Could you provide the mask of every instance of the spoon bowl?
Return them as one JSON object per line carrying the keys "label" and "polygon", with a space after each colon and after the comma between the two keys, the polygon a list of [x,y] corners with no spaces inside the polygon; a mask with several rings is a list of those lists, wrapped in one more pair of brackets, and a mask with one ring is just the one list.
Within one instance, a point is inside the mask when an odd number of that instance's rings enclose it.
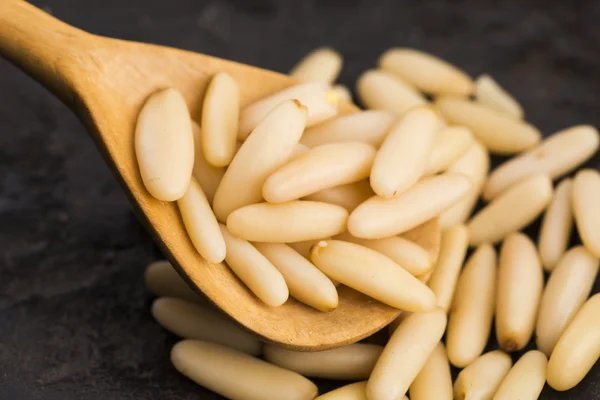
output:
{"label": "spoon bowl", "polygon": [[[202,259],[191,243],[175,204],[155,200],[144,188],[139,172],[134,150],[134,132],[138,114],[146,98],[156,90],[171,87],[178,89],[187,102],[192,118],[198,120],[204,92],[212,75],[218,72],[228,72],[239,84],[242,107],[295,83],[289,76],[201,54],[170,48],[95,36],[61,22],[22,0],[1,0],[0,5],[0,53],[49,89],[79,116],[128,196],[137,214],[171,263],[192,288],[201,292],[224,312],[265,340],[293,349],[311,351],[327,349],[358,341],[377,331],[394,319],[400,311],[369,298],[347,287],[339,287],[339,308],[329,313],[320,312],[291,299],[281,307],[273,308],[261,303],[237,278],[224,263],[211,264]],[[436,218],[404,234],[421,245],[436,259],[439,251],[440,230]],[[341,105],[341,114],[359,111],[355,106],[347,103]]]}

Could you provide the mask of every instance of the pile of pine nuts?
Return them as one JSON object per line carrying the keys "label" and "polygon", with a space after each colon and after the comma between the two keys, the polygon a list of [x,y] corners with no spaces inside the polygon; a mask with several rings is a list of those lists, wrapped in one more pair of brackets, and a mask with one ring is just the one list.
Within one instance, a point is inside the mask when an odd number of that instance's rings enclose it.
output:
{"label": "pile of pine nuts", "polygon": [[[588,124],[567,128],[543,140],[539,130],[523,120],[523,107],[489,76],[483,75],[475,80],[445,61],[417,50],[398,48],[383,53],[376,68],[362,73],[355,88],[360,101],[369,111],[337,116],[337,101],[351,98],[349,90],[334,83],[342,67],[342,56],[330,49],[319,49],[306,56],[290,73],[302,83],[240,109],[238,85],[227,73],[214,75],[207,90],[199,126],[191,120],[185,103],[178,91],[167,89],[151,95],[139,115],[135,144],[141,175],[148,191],[159,200],[177,202],[190,239],[200,254],[211,263],[224,261],[258,298],[270,306],[282,305],[290,296],[324,313],[337,307],[337,282],[404,311],[388,328],[391,337],[385,346],[358,343],[327,351],[303,353],[264,343],[219,312],[186,285],[167,262],[153,263],[146,271],[146,284],[157,297],[151,311],[165,329],[185,339],[174,346],[170,357],[177,370],[199,384],[233,400],[399,400],[409,395],[412,400],[483,399],[498,400],[537,399],[546,381],[554,390],[568,390],[580,382],[600,357],[600,293],[589,298],[600,264],[600,172],[589,169],[576,170],[596,153],[600,142],[598,131]],[[423,248],[399,235],[437,216],[443,229],[440,255],[434,263]],[[318,389],[307,377],[358,381],[318,397]],[[537,243],[520,232],[544,213]],[[508,353],[523,350],[535,334],[536,349],[527,352],[514,364]],[[490,337],[493,319],[500,349],[483,354]],[[489,153],[514,157],[490,171]],[[568,249],[575,226],[582,243]],[[462,369],[453,383],[449,364]],[[480,196],[488,203],[471,216]],[[468,246],[475,248],[467,260]],[[544,270],[550,274],[544,285]]]}

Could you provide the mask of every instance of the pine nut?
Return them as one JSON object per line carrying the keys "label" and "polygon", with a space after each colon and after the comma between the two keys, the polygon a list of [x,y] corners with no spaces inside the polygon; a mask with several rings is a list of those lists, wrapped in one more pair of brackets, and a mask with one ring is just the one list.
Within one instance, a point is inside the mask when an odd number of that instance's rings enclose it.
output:
{"label": "pine nut", "polygon": [[162,260],[150,263],[145,272],[145,283],[148,289],[156,296],[174,297],[205,305],[208,301],[201,295],[193,291],[190,287],[179,275],[168,261]]}
{"label": "pine nut", "polygon": [[453,400],[453,386],[449,362],[446,353],[444,345],[440,342],[430,355],[426,363],[410,386],[409,393],[412,400]]}
{"label": "pine nut", "polygon": [[529,341],[533,333],[544,283],[543,269],[534,243],[525,235],[521,233],[515,233],[508,236],[503,243],[500,255],[497,282],[496,319],[495,323],[496,329],[496,336],[501,347],[508,352],[522,350]]}
{"label": "pine nut", "polygon": [[600,258],[600,174],[597,170],[586,169],[578,172],[575,177],[572,192],[572,197],[573,211],[578,232],[585,247],[591,254],[598,258]]}
{"label": "pine nut", "polygon": [[328,203],[337,205],[345,208],[350,213],[359,205],[374,195],[369,183],[367,180],[361,181],[345,185],[342,185],[322,190],[304,197],[304,200]]}
{"label": "pine nut", "polygon": [[455,295],[450,312],[446,340],[448,356],[451,363],[457,367],[461,368],[468,365],[481,355],[488,341],[495,307],[496,285],[496,252],[490,244],[483,244],[477,248],[466,264],[458,282]]}
{"label": "pine nut", "polygon": [[471,101],[463,99],[448,97],[444,97],[436,101],[436,106],[446,120],[453,124],[464,126],[471,130],[475,137],[492,153],[503,154],[514,154],[530,149],[539,143],[541,139],[541,134],[535,127],[522,121],[518,121],[501,113]]}
{"label": "pine nut", "polygon": [[432,149],[427,162],[424,174],[429,175],[435,174],[447,170],[453,164],[462,158],[473,144],[473,136],[467,128],[458,126],[451,126],[441,129],[438,133],[433,145]]}
{"label": "pine nut", "polygon": [[383,198],[376,196],[369,199],[357,207],[351,214],[348,221],[348,230],[353,236],[370,239],[384,238],[405,232],[433,218],[459,201],[467,192],[471,185],[469,179],[460,174],[444,174],[423,179],[405,192],[397,196],[389,198]]}
{"label": "pine nut", "polygon": [[192,121],[192,127],[194,138],[195,155],[193,171],[193,176],[200,185],[211,205],[213,202],[214,196],[226,170],[221,167],[215,167],[211,165],[205,160],[202,148],[201,130],[198,124]]}
{"label": "pine nut", "polygon": [[395,76],[387,72],[380,70],[368,70],[359,77],[356,85],[356,89],[359,99],[367,109],[384,110],[400,115],[414,107],[428,104],[424,96]]}
{"label": "pine nut", "polygon": [[374,160],[370,176],[370,184],[377,195],[388,198],[405,191],[416,183],[423,174],[433,148],[439,126],[439,122],[436,112],[429,107],[417,107],[407,112],[391,129],[377,153]]}
{"label": "pine nut", "polygon": [[519,103],[490,76],[485,74],[478,77],[475,82],[475,101],[485,106],[519,120],[523,119],[524,113],[523,109]]}
{"label": "pine nut", "polygon": [[398,327],[393,334],[376,364],[367,384],[366,392],[369,400],[395,400],[405,395],[410,385],[420,372],[442,337],[446,326],[446,313],[442,310],[437,308],[430,312],[413,314],[406,318]]}
{"label": "pine nut", "polygon": [[318,393],[318,389],[312,382],[298,374],[273,365],[244,353],[220,345],[194,340],[185,340],[176,344],[171,351],[171,361],[178,371],[195,382],[229,399],[236,400],[312,400]]}
{"label": "pine nut", "polygon": [[331,90],[336,95],[340,98],[340,100],[351,102],[352,102],[352,94],[350,90],[345,86],[341,84],[336,84],[338,85],[333,86]]}
{"label": "pine nut", "polygon": [[315,400],[368,400],[366,396],[366,387],[367,381],[358,382],[343,386],[339,388],[324,394],[316,398]]}
{"label": "pine nut", "polygon": [[550,275],[542,296],[536,327],[536,342],[537,348],[548,356],[551,354],[560,336],[590,294],[599,269],[599,261],[595,258],[582,246],[577,246],[566,252]]}
{"label": "pine nut", "polygon": [[319,241],[311,250],[311,258],[314,264],[328,276],[356,290],[393,307],[408,311],[425,312],[433,309],[435,301],[433,293],[422,283],[387,257],[375,251],[362,246],[351,243],[334,240]]}
{"label": "pine nut", "polygon": [[375,155],[375,149],[370,145],[359,142],[346,142],[342,143],[333,143],[317,146],[280,168],[268,177],[263,186],[262,193],[265,200],[271,203],[281,203],[297,199],[319,191],[341,185],[353,183],[365,179],[369,176]]}
{"label": "pine nut", "polygon": [[454,384],[454,400],[468,400],[472,399],[483,400],[492,400],[499,387],[511,368],[512,364],[511,358],[505,353],[501,351],[491,351],[481,356],[458,374],[458,377]]}
{"label": "pine nut", "polygon": [[331,48],[319,48],[306,55],[290,72],[291,77],[301,82],[321,82],[331,84],[335,81],[342,67],[342,58],[340,54]]}
{"label": "pine nut", "polygon": [[154,93],[146,101],[139,114],[135,134],[135,151],[143,183],[150,194],[158,200],[167,201],[175,201],[182,197],[185,193],[191,178],[194,164],[194,147],[191,121],[186,103],[180,93],[174,89],[166,89]]}
{"label": "pine nut", "polygon": [[492,400],[534,400],[538,399],[546,381],[546,372],[548,361],[545,355],[541,351],[533,350],[524,354],[514,365],[510,370],[500,385]]}
{"label": "pine nut", "polygon": [[542,213],[552,199],[553,190],[550,178],[546,175],[535,175],[513,186],[477,213],[468,224],[470,235],[470,244],[474,246],[487,242],[496,243],[511,233],[520,230],[528,225]]}
{"label": "pine nut", "polygon": [[310,261],[311,257],[311,251],[312,247],[322,240],[330,240],[332,237],[325,237],[323,238],[304,241],[300,241],[287,244],[302,256]]}
{"label": "pine nut", "polygon": [[227,220],[227,226],[232,234],[246,240],[259,242],[284,243],[311,240],[335,235],[345,231],[348,217],[348,211],[340,206],[324,203],[298,200],[280,204],[262,203],[246,206],[232,212]]}

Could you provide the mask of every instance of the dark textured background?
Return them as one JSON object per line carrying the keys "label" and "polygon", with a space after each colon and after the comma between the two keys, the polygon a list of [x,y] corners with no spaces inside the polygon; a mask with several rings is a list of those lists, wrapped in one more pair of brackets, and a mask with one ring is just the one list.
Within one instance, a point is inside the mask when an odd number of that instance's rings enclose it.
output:
{"label": "dark textured background", "polygon": [[[167,359],[174,338],[155,324],[149,312],[151,298],[142,285],[143,266],[160,256],[147,235],[138,225],[122,192],[76,118],[46,91],[7,62],[0,60],[0,400],[209,399],[219,398],[177,375]],[[575,123],[600,124],[600,80],[597,73],[600,68],[600,1],[469,0],[460,1],[276,0],[47,0],[34,3],[73,25],[99,34],[190,49],[285,72],[305,53],[320,45],[331,45],[342,52],[346,62],[340,80],[350,86],[361,71],[373,65],[380,51],[395,45],[419,47],[456,63],[474,76],[488,71],[520,99],[530,120],[546,134]],[[546,388],[542,399],[600,399],[600,366],[576,389],[560,395]],[[322,389],[333,387],[333,383],[324,383]]]}

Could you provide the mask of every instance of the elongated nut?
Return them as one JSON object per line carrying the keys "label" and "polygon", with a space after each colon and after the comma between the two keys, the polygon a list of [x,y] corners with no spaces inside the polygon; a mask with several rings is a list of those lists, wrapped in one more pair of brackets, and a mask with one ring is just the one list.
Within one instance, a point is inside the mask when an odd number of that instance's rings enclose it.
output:
{"label": "elongated nut", "polygon": [[197,123],[192,120],[192,127],[194,138],[195,157],[193,171],[193,176],[200,185],[210,204],[213,203],[214,196],[226,170],[221,167],[215,167],[209,164],[204,157],[202,147],[201,130]]}
{"label": "elongated nut", "polygon": [[390,197],[405,191],[416,183],[423,174],[433,148],[439,126],[439,120],[436,112],[431,107],[417,107],[407,112],[391,129],[377,153],[374,160],[370,176],[370,184],[376,194],[383,197]]}
{"label": "elongated nut", "polygon": [[226,249],[225,243],[220,231],[218,223],[213,213],[209,203],[199,184],[192,178],[185,195],[180,199],[177,202],[186,230],[194,246],[203,258],[212,263],[217,263],[221,262],[225,259]]}
{"label": "elongated nut", "polygon": [[435,141],[427,162],[424,174],[429,175],[435,174],[446,170],[454,163],[463,157],[473,144],[473,136],[467,128],[459,126],[450,126],[440,130],[437,134]]}
{"label": "elongated nut", "polygon": [[600,206],[600,174],[597,170],[586,169],[577,173],[574,180],[572,196],[573,211],[578,232],[584,245],[588,251],[596,257],[600,259]]}
{"label": "elongated nut", "polygon": [[562,334],[556,345],[548,362],[547,379],[550,386],[556,390],[562,391],[571,389],[579,383],[588,373],[600,357],[600,312],[600,294],[596,294],[586,301]]}
{"label": "elongated nut", "polygon": [[171,351],[171,360],[176,369],[185,376],[197,383],[229,399],[236,400],[312,400],[318,393],[318,389],[311,381],[294,372],[281,368],[259,359],[238,351],[219,345],[201,341],[191,340],[185,340],[176,344]]}
{"label": "elongated nut", "polygon": [[376,251],[388,257],[396,263],[414,276],[421,276],[431,270],[432,264],[429,254],[424,248],[410,240],[401,237],[393,236],[387,238],[370,240],[357,238],[346,232],[336,236],[336,240],[340,240],[358,244]]}
{"label": "elongated nut", "polygon": [[533,149],[502,164],[492,172],[484,188],[483,196],[487,201],[495,198],[512,186],[528,177],[541,173],[548,174],[551,179],[555,179],[576,168],[593,156],[596,152],[600,143],[600,137],[596,128],[586,125],[579,125],[559,132],[547,138]]}
{"label": "elongated nut", "polygon": [[301,82],[321,82],[331,84],[335,81],[342,67],[342,58],[340,54],[331,48],[320,48],[311,52],[301,59],[298,63],[290,72],[291,77]]}
{"label": "elongated nut", "polygon": [[445,61],[433,55],[417,50],[409,48],[392,48],[381,55],[378,64],[380,68],[398,76],[410,84],[425,92],[433,94],[452,94],[462,96],[469,96],[473,91],[473,81],[467,74]]}
{"label": "elongated nut", "polygon": [[454,400],[468,400],[472,399],[485,400],[492,400],[499,387],[511,368],[512,362],[510,356],[501,351],[491,351],[481,356],[460,372],[454,384]]}
{"label": "elongated nut", "polygon": [[306,124],[307,127],[315,125],[328,119],[333,117],[337,114],[337,110],[339,99],[335,94],[328,93],[328,87],[323,83],[306,83],[295,85],[260,100],[243,108],[240,114],[238,140],[245,140],[254,129],[276,108],[282,103],[295,100],[307,109]]}
{"label": "elongated nut", "polygon": [[280,204],[262,203],[246,206],[231,213],[227,220],[227,228],[236,236],[250,241],[279,243],[296,242],[322,238],[339,234],[345,230],[348,217],[348,213],[346,209],[336,205],[324,203],[298,200]]}
{"label": "elongated nut", "polygon": [[472,184],[469,190],[459,202],[445,211],[440,216],[440,227],[443,229],[448,228],[456,224],[463,223],[468,219],[478,200],[483,185],[488,174],[490,161],[487,149],[479,142],[475,141],[465,155],[455,163],[450,166],[447,171],[449,173],[458,173],[462,174],[470,179]]}
{"label": "elongated nut", "polygon": [[238,130],[239,110],[240,97],[237,83],[232,76],[224,72],[220,72],[213,77],[207,87],[203,103],[201,123],[202,127],[202,145],[205,158],[212,166],[223,167],[228,166],[235,155]]}
{"label": "elongated nut", "polygon": [[305,258],[309,260],[311,259],[311,253],[312,247],[322,240],[330,240],[332,237],[325,237],[323,238],[311,240],[288,243],[289,246]]}
{"label": "elongated nut", "polygon": [[536,175],[521,182],[512,187],[477,213],[468,224],[470,235],[470,244],[474,246],[487,242],[495,243],[501,240],[509,234],[520,230],[528,225],[541,214],[552,199],[553,190],[551,181],[547,175]]}
{"label": "elongated nut", "polygon": [[360,141],[371,145],[375,147],[379,147],[395,121],[397,117],[392,113],[387,111],[377,110],[368,110],[341,116],[325,121],[306,130],[300,142],[309,147],[313,147],[328,143],[352,141]]}
{"label": "elongated nut", "polygon": [[350,90],[347,86],[340,84],[338,84],[332,87],[331,92],[338,96],[340,99],[345,101],[352,102],[352,94]]}
{"label": "elongated nut", "polygon": [[161,326],[176,335],[185,339],[195,339],[220,344],[239,351],[253,355],[259,355],[262,350],[262,344],[257,337],[218,311],[201,306],[181,299],[162,297],[155,300],[152,305],[152,314]]}
{"label": "elongated nut", "polygon": [[287,284],[291,296],[303,303],[322,311],[330,311],[336,308],[338,304],[338,298],[337,291],[331,280],[318,269],[309,261],[289,246],[279,243],[255,243],[255,247],[276,267],[283,276]]}
{"label": "elongated nut", "polygon": [[573,182],[572,179],[564,179],[556,188],[555,193],[542,221],[539,235],[538,244],[541,260],[546,271],[552,271],[566,250],[570,240],[573,226],[572,195]]}
{"label": "elongated nut", "polygon": [[319,241],[311,250],[311,258],[314,264],[328,276],[354,289],[386,304],[404,310],[418,312],[425,312],[434,308],[435,297],[429,288],[386,256],[365,247],[351,243],[334,240]]}
{"label": "elongated nut", "polygon": [[180,93],[174,89],[164,89],[153,94],[147,99],[138,116],[135,134],[135,152],[144,185],[150,194],[157,199],[165,201],[174,201],[182,197],[185,193],[191,178],[194,164],[194,147],[191,121],[186,103]]}
{"label": "elongated nut", "polygon": [[544,283],[543,269],[534,243],[525,235],[521,233],[515,233],[508,236],[504,242],[500,254],[497,282],[496,319],[495,323],[498,342],[503,349],[510,352],[523,349],[529,341],[533,333]]}
{"label": "elongated nut", "polygon": [[582,246],[577,246],[566,252],[550,275],[542,296],[536,327],[536,342],[537,348],[549,356],[552,352],[560,336],[591,292],[596,277],[599,269],[599,261],[594,257]]}
{"label": "elongated nut", "polygon": [[344,142],[327,144],[316,147],[283,166],[268,177],[263,186],[262,193],[265,200],[271,203],[281,203],[297,199],[319,191],[341,185],[357,182],[368,178],[376,152],[372,146],[359,142]]}
{"label": "elongated nut", "polygon": [[446,326],[446,313],[442,310],[438,308],[426,313],[416,313],[409,316],[400,324],[391,337],[375,366],[367,385],[367,396],[369,400],[395,400],[405,395],[410,386],[425,364],[442,337]]}
{"label": "elongated nut", "polygon": [[447,312],[449,311],[452,302],[462,266],[465,259],[468,246],[468,229],[463,225],[456,225],[442,232],[441,246],[437,262],[428,283],[428,285],[434,293],[436,297],[436,304]]}
{"label": "elongated nut", "polygon": [[305,352],[288,350],[275,345],[265,345],[264,354],[265,360],[279,366],[299,373],[304,376],[341,380],[359,380],[368,378],[384,347],[378,345],[362,343],[356,343],[330,350],[314,352]]}
{"label": "elongated nut", "polygon": [[523,119],[524,113],[523,109],[520,104],[489,75],[484,74],[478,77],[475,82],[475,101],[485,106],[507,115],[516,119]]}
{"label": "elongated nut", "polygon": [[367,381],[362,381],[343,386],[337,389],[333,390],[318,397],[314,400],[368,400],[366,396],[366,389]]}
{"label": "elongated nut", "polygon": [[224,222],[232,211],[247,205],[260,202],[262,198],[262,188],[266,180],[274,171],[287,162],[294,148],[299,141],[305,125],[307,116],[306,108],[296,101],[285,101],[276,107],[256,128],[243,144],[226,171],[216,192],[213,204],[213,208],[219,221]]}
{"label": "elongated nut", "polygon": [[409,392],[411,400],[453,400],[453,386],[449,362],[446,353],[444,346],[440,341],[430,355],[426,363],[410,386]]}
{"label": "elongated nut", "polygon": [[285,281],[281,273],[251,244],[247,241],[234,236],[230,233],[224,225],[220,225],[227,247],[226,261],[228,265],[238,278],[261,300],[268,305],[273,307],[282,305],[288,298],[289,292]]}
{"label": "elongated nut", "polygon": [[544,353],[536,350],[533,350],[523,354],[510,370],[500,385],[492,400],[513,400],[518,399],[522,400],[531,399],[538,399],[546,380],[546,372],[548,361]]}
{"label": "elongated nut", "polygon": [[450,97],[444,97],[436,101],[436,106],[446,120],[453,124],[461,125],[470,129],[476,138],[482,142],[486,148],[493,153],[502,154],[514,154],[530,149],[539,143],[541,139],[541,134],[535,127],[522,121],[518,121],[504,114],[468,100]]}
{"label": "elongated nut", "polygon": [[496,253],[493,247],[487,243],[477,248],[466,264],[458,282],[455,295],[450,313],[446,339],[447,351],[450,362],[457,367],[461,368],[468,365],[481,355],[488,341],[495,307],[496,285]]}
{"label": "elongated nut", "polygon": [[361,75],[358,79],[356,89],[359,99],[367,109],[384,110],[400,115],[414,107],[427,104],[426,98],[413,88],[405,83],[397,77],[384,71],[378,70],[368,70]]}
{"label": "elongated nut", "polygon": [[193,291],[189,286],[179,275],[168,261],[160,260],[152,263],[146,268],[145,275],[145,283],[147,287],[154,295],[159,296],[174,297],[205,305],[207,301],[204,297]]}
{"label": "elongated nut", "polygon": [[469,179],[460,174],[443,174],[423,179],[401,195],[389,198],[372,197],[357,207],[351,214],[348,221],[348,230],[353,236],[370,239],[374,239],[387,237],[405,232],[435,217],[459,201],[467,192],[471,185]]}
{"label": "elongated nut", "polygon": [[359,205],[374,195],[369,183],[366,179],[355,183],[328,188],[304,197],[305,200],[334,204],[345,208],[350,213]]}

